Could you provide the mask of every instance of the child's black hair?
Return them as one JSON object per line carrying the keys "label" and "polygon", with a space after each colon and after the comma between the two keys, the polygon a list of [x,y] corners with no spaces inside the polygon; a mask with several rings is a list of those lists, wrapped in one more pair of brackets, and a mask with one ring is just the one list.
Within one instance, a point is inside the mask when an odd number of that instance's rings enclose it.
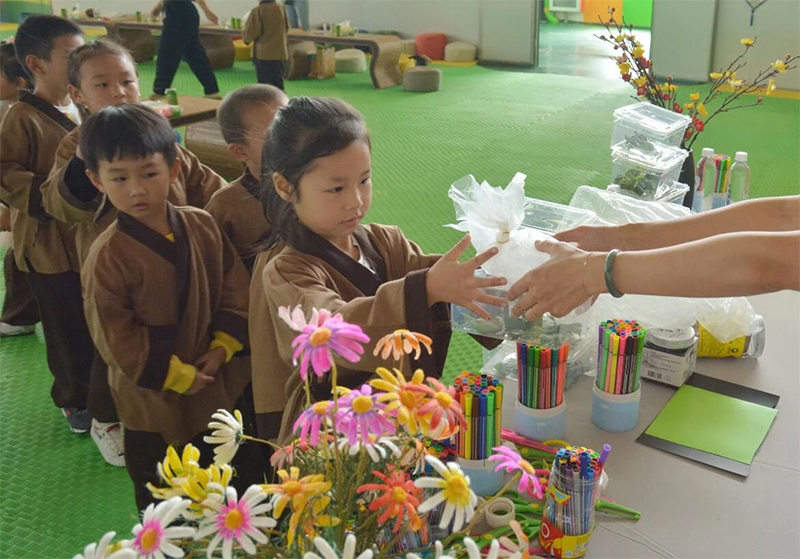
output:
{"label": "child's black hair", "polygon": [[100,161],[113,161],[119,158],[132,158],[139,159],[159,153],[163,155],[168,164],[172,165],[177,156],[177,150],[175,133],[167,120],[150,109],[140,104],[125,104],[117,106],[107,107],[90,116],[81,126],[80,147],[87,169],[97,174]]}
{"label": "child's black hair", "polygon": [[32,89],[33,85],[29,76],[16,57],[14,44],[10,42],[2,42],[0,45],[0,70],[7,80],[17,86],[20,78],[24,81],[23,89]]}
{"label": "child's black hair", "polygon": [[26,73],[33,79],[33,74],[25,62],[27,55],[32,55],[50,62],[55,40],[63,36],[83,36],[83,32],[79,26],[70,20],[52,15],[30,15],[22,21],[16,33],[14,43],[16,56]]}
{"label": "child's black hair", "polygon": [[68,68],[68,79],[71,86],[81,89],[81,74],[82,66],[88,61],[103,56],[115,56],[122,59],[128,59],[135,70],[136,66],[135,62],[130,52],[124,47],[113,41],[101,39],[89,42],[74,50],[70,54]]}
{"label": "child's black hair", "polygon": [[316,159],[332,155],[345,149],[355,141],[361,140],[370,145],[369,133],[363,116],[353,107],[340,99],[320,97],[295,97],[287,105],[279,109],[269,130],[269,134],[262,156],[262,202],[267,220],[271,226],[271,233],[264,244],[264,248],[270,248],[286,237],[291,219],[296,219],[292,206],[281,198],[276,191],[272,179],[274,173],[280,173],[294,188],[295,197],[300,198],[299,186],[300,180],[313,166]]}
{"label": "child's black hair", "polygon": [[253,84],[235,90],[226,95],[217,112],[217,118],[223,137],[228,144],[245,142],[247,132],[246,123],[246,113],[255,106],[262,105],[271,105],[287,97],[283,91],[271,85],[263,84]]}

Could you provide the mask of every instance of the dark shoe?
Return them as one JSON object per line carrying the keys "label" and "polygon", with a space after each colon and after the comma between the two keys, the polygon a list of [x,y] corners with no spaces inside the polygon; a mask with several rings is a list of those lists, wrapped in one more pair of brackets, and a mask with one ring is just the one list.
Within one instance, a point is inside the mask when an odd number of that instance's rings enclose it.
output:
{"label": "dark shoe", "polygon": [[89,432],[92,425],[92,417],[87,409],[73,408],[62,408],[62,413],[69,423],[70,430],[74,433],[81,434]]}

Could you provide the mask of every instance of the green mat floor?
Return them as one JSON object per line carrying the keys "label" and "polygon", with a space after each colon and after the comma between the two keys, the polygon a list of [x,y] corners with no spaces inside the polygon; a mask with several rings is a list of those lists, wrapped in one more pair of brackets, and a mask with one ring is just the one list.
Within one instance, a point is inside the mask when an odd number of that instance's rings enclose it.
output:
{"label": "green mat floor", "polygon": [[[367,74],[338,76],[335,80],[288,82],[289,95],[332,95],[348,100],[365,114],[373,137],[374,197],[368,220],[401,225],[408,236],[430,252],[447,250],[459,237],[458,233],[442,226],[454,220],[452,205],[446,194],[451,182],[466,174],[504,186],[518,170],[528,175],[527,195],[566,204],[578,185],[604,186],[611,170],[609,146],[613,110],[632,101],[629,87],[622,83],[576,77],[495,71],[479,67],[464,68],[444,67],[442,92],[410,95],[401,89],[374,90]],[[49,398],[50,376],[45,359],[44,341],[39,328],[35,336],[0,340],[0,558],[41,559],[68,558],[110,529],[125,537],[136,522],[130,483],[124,470],[106,466],[89,437],[72,434]],[[753,197],[800,193],[799,102],[770,98],[763,107],[731,113],[715,120],[696,149],[709,145],[726,154],[742,149],[750,152]],[[465,336],[454,334],[448,361],[448,375],[480,366],[481,350]],[[223,93],[255,81],[251,63],[237,63],[236,67],[217,73]],[[174,84],[182,94],[201,94],[201,89],[184,64]],[[153,62],[139,66],[143,94],[149,94],[154,74]]]}

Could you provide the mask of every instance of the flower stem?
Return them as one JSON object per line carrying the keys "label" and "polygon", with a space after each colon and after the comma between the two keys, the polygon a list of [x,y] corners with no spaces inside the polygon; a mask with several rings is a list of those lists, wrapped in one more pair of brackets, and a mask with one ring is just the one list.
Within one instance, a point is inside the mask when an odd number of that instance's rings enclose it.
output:
{"label": "flower stem", "polygon": [[280,450],[282,447],[271,442],[266,440],[242,434],[240,439],[244,440],[264,444],[269,446],[276,450]]}

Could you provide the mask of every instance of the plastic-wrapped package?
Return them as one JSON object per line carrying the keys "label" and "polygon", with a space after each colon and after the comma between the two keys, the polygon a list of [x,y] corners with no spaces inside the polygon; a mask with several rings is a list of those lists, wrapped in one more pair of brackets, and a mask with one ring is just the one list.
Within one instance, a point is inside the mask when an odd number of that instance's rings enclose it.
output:
{"label": "plastic-wrapped package", "polygon": [[462,178],[451,185],[449,196],[454,202],[458,223],[450,226],[461,231],[469,232],[472,244],[479,253],[497,247],[499,252],[483,266],[484,271],[491,276],[506,278],[510,286],[531,269],[547,261],[550,256],[537,250],[534,245],[536,241],[549,239],[550,235],[538,230],[524,226],[526,200],[524,188],[526,175],[518,172],[506,188],[494,187],[485,182],[479,184],[471,174]]}
{"label": "plastic-wrapped package", "polygon": [[763,318],[757,314],[748,299],[741,297],[733,297],[729,298],[703,299],[698,300],[697,309],[698,322],[720,342],[727,343],[737,338],[754,334],[763,328]]}
{"label": "plastic-wrapped package", "polygon": [[650,198],[643,196],[638,196],[632,191],[624,188],[619,185],[613,184],[608,186],[607,191],[632,197],[638,200],[656,201],[665,203],[672,202],[680,204],[685,196],[690,190],[690,186],[677,182],[659,183],[654,195]]}
{"label": "plastic-wrapped package", "polygon": [[593,211],[602,223],[616,225],[667,220],[691,215],[691,210],[677,204],[666,204],[661,202],[641,200],[609,190],[603,190],[589,186],[580,186],[575,192],[570,202],[570,206]]}

